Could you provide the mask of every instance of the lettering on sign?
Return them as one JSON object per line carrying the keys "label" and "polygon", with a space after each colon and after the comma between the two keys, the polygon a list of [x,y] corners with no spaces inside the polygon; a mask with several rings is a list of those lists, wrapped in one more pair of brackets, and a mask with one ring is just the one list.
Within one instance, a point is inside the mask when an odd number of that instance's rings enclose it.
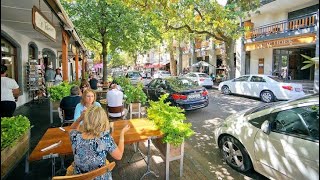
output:
{"label": "lettering on sign", "polygon": [[54,26],[41,12],[36,6],[33,6],[32,11],[32,22],[34,29],[45,35],[47,37],[53,41],[56,42],[56,30]]}
{"label": "lettering on sign", "polygon": [[262,42],[253,43],[247,44],[245,46],[246,51],[249,51],[257,49],[271,48],[276,47],[289,46],[293,45],[306,44],[315,43],[315,40],[316,38],[314,34],[306,36],[301,36],[290,38],[283,39],[273,40]]}

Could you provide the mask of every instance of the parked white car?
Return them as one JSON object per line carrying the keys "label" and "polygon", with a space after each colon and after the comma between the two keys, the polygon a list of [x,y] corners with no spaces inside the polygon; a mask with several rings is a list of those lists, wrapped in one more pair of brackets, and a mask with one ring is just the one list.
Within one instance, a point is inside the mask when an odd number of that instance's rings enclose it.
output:
{"label": "parked white car", "polygon": [[221,82],[219,85],[219,90],[224,94],[237,94],[255,97],[261,98],[260,99],[265,102],[271,102],[277,100],[286,100],[298,98],[304,96],[305,94],[303,90],[302,84],[294,83],[289,83],[275,76],[267,75],[262,75],[259,74],[255,75],[244,75],[234,79],[226,81]]}
{"label": "parked white car", "polygon": [[207,87],[208,88],[212,88],[213,84],[212,78],[208,75],[205,73],[195,72],[192,72],[188,73],[184,75],[183,76],[190,79],[195,82],[198,83],[199,86]]}
{"label": "parked white car", "polygon": [[316,94],[289,101],[269,103],[262,106],[236,113],[230,116],[221,123],[215,131],[215,140],[224,158],[228,165],[241,172],[245,172],[252,168],[261,174],[271,179],[298,179],[319,180],[319,94]]}
{"label": "parked white car", "polygon": [[165,78],[171,76],[170,72],[161,70],[160,70],[156,72],[155,72],[153,76],[153,78]]}

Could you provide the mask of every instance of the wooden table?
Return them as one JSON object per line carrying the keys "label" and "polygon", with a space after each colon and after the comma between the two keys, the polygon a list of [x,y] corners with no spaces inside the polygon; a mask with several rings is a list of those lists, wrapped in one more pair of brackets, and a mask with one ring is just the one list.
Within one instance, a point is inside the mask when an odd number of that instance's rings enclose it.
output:
{"label": "wooden table", "polygon": [[[71,155],[73,154],[70,140],[68,131],[69,127],[64,127],[67,131],[65,132],[57,128],[49,128],[38,143],[34,150],[32,152],[29,157],[29,161],[34,161],[43,159],[46,156],[51,154],[66,155]],[[149,139],[162,137],[163,134],[154,126],[153,122],[146,119],[133,119],[131,120],[120,120],[114,122],[114,129],[111,135],[114,139],[117,144],[118,144],[120,133],[123,127],[128,124],[132,128],[125,134],[124,141],[125,144],[129,144],[137,142],[144,141]],[[47,151],[41,153],[41,149],[42,149],[60,141],[61,139],[62,143],[57,147]]]}
{"label": "wooden table", "polygon": [[97,100],[106,98],[106,93],[107,95],[108,90],[94,90],[97,96]]}

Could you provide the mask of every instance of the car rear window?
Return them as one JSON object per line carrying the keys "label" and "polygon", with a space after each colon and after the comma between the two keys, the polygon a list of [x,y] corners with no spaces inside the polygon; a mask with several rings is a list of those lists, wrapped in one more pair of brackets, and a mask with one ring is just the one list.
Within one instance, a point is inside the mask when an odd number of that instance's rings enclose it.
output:
{"label": "car rear window", "polygon": [[280,78],[276,76],[268,76],[268,77],[277,82],[285,82],[285,80]]}
{"label": "car rear window", "polygon": [[198,73],[199,77],[203,77],[207,78],[210,77],[206,74],[199,74]]}
{"label": "car rear window", "polygon": [[170,78],[167,78],[166,81],[168,86],[175,91],[177,91],[177,92],[191,89],[199,87],[198,86],[198,85],[189,79],[185,78],[181,78],[174,77]]}
{"label": "car rear window", "polygon": [[136,77],[140,77],[141,76],[139,72],[128,72],[128,77],[131,78]]}

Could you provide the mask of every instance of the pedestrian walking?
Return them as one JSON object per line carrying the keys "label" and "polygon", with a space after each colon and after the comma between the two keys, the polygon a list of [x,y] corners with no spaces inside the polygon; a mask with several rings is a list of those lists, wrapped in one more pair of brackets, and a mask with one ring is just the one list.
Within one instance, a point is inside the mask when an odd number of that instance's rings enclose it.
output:
{"label": "pedestrian walking", "polygon": [[1,111],[1,117],[12,117],[14,112],[16,108],[16,104],[17,98],[18,98],[20,93],[19,86],[15,80],[11,78],[7,77],[7,73],[6,72],[7,70],[7,66],[3,65],[1,65],[1,108],[0,113]]}

